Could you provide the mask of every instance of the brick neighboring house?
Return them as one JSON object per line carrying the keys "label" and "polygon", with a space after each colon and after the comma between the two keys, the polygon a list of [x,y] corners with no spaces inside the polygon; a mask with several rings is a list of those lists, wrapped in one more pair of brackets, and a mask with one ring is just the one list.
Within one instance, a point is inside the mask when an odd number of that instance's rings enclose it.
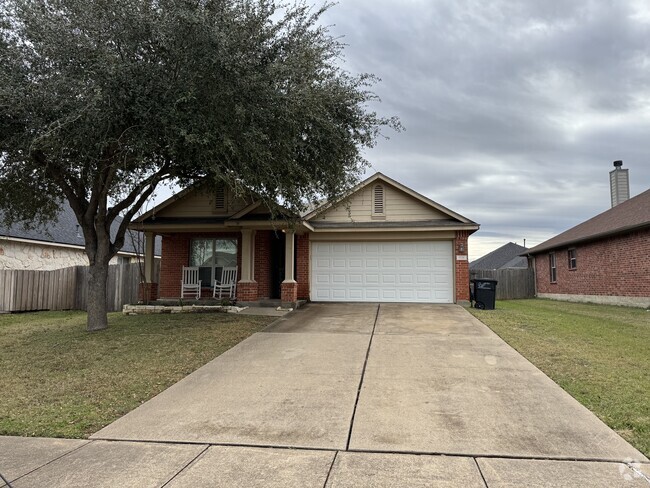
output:
{"label": "brick neighboring house", "polygon": [[243,303],[276,298],[286,304],[294,304],[297,300],[450,303],[469,300],[469,273],[467,255],[467,239],[480,225],[377,172],[355,187],[342,200],[322,204],[293,223],[274,217],[252,194],[249,198],[238,197],[225,188],[209,188],[205,185],[186,189],[162,203],[133,222],[131,228],[144,232],[148,244],[157,236],[162,236],[162,258],[159,284],[152,281],[150,244],[145,245],[145,273],[149,298],[179,298],[183,266],[198,266],[202,285],[202,297],[212,297],[212,285],[226,266],[238,266],[237,299]]}
{"label": "brick neighboring house", "polygon": [[650,189],[564,232],[529,250],[528,254],[533,257],[536,277],[537,296],[563,300],[645,307],[650,307]]}

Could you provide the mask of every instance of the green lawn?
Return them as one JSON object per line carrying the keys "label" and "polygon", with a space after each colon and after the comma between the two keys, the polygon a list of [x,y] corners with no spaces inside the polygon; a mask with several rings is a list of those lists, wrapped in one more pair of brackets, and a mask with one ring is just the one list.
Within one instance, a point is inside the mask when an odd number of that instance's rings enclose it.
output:
{"label": "green lawn", "polygon": [[92,333],[85,332],[86,313],[81,312],[42,312],[0,316],[0,435],[38,436],[84,438],[123,415],[271,322],[272,318],[221,313],[209,314],[176,314],[125,316],[118,313],[109,315],[109,330]]}
{"label": "green lawn", "polygon": [[643,309],[574,303],[535,299],[525,300],[499,301],[493,311],[469,310],[517,350],[645,455],[650,457],[650,312]]}

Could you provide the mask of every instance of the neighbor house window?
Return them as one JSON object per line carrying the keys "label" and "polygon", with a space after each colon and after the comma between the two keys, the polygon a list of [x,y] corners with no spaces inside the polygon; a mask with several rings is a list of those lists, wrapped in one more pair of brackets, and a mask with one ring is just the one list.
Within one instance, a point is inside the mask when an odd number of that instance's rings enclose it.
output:
{"label": "neighbor house window", "polygon": [[550,279],[551,283],[553,283],[557,282],[557,275],[556,258],[556,254],[554,253],[550,253],[549,256]]}
{"label": "neighbor house window", "polygon": [[376,216],[383,216],[385,213],[385,202],[384,187],[378,184],[373,187],[373,209],[372,213]]}
{"label": "neighbor house window", "polygon": [[209,287],[213,286],[215,279],[221,279],[221,274],[224,267],[233,267],[237,266],[237,239],[192,239],[190,247],[190,256],[189,265],[199,267],[199,276],[202,282],[202,286]]}
{"label": "neighbor house window", "polygon": [[569,249],[568,252],[568,266],[570,270],[575,270],[577,267],[577,256],[576,249]]}

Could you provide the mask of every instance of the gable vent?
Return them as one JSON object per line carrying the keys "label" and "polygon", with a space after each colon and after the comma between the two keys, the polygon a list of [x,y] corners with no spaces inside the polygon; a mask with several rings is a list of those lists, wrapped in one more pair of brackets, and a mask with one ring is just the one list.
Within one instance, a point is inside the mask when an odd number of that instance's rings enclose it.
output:
{"label": "gable vent", "polygon": [[373,190],[373,200],[374,198],[373,207],[373,214],[384,214],[385,209],[384,198],[384,187],[381,185],[376,185]]}
{"label": "gable vent", "polygon": [[220,210],[224,210],[226,207],[226,193],[224,185],[219,185],[215,190],[215,209]]}

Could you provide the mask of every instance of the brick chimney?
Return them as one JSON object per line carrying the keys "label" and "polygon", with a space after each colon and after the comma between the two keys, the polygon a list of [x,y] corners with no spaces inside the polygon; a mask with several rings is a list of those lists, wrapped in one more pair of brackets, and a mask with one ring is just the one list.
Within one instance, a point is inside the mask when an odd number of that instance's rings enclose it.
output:
{"label": "brick chimney", "polygon": [[611,206],[612,208],[621,203],[629,199],[629,180],[628,169],[622,169],[623,161],[620,160],[612,162],[615,169],[610,172]]}

